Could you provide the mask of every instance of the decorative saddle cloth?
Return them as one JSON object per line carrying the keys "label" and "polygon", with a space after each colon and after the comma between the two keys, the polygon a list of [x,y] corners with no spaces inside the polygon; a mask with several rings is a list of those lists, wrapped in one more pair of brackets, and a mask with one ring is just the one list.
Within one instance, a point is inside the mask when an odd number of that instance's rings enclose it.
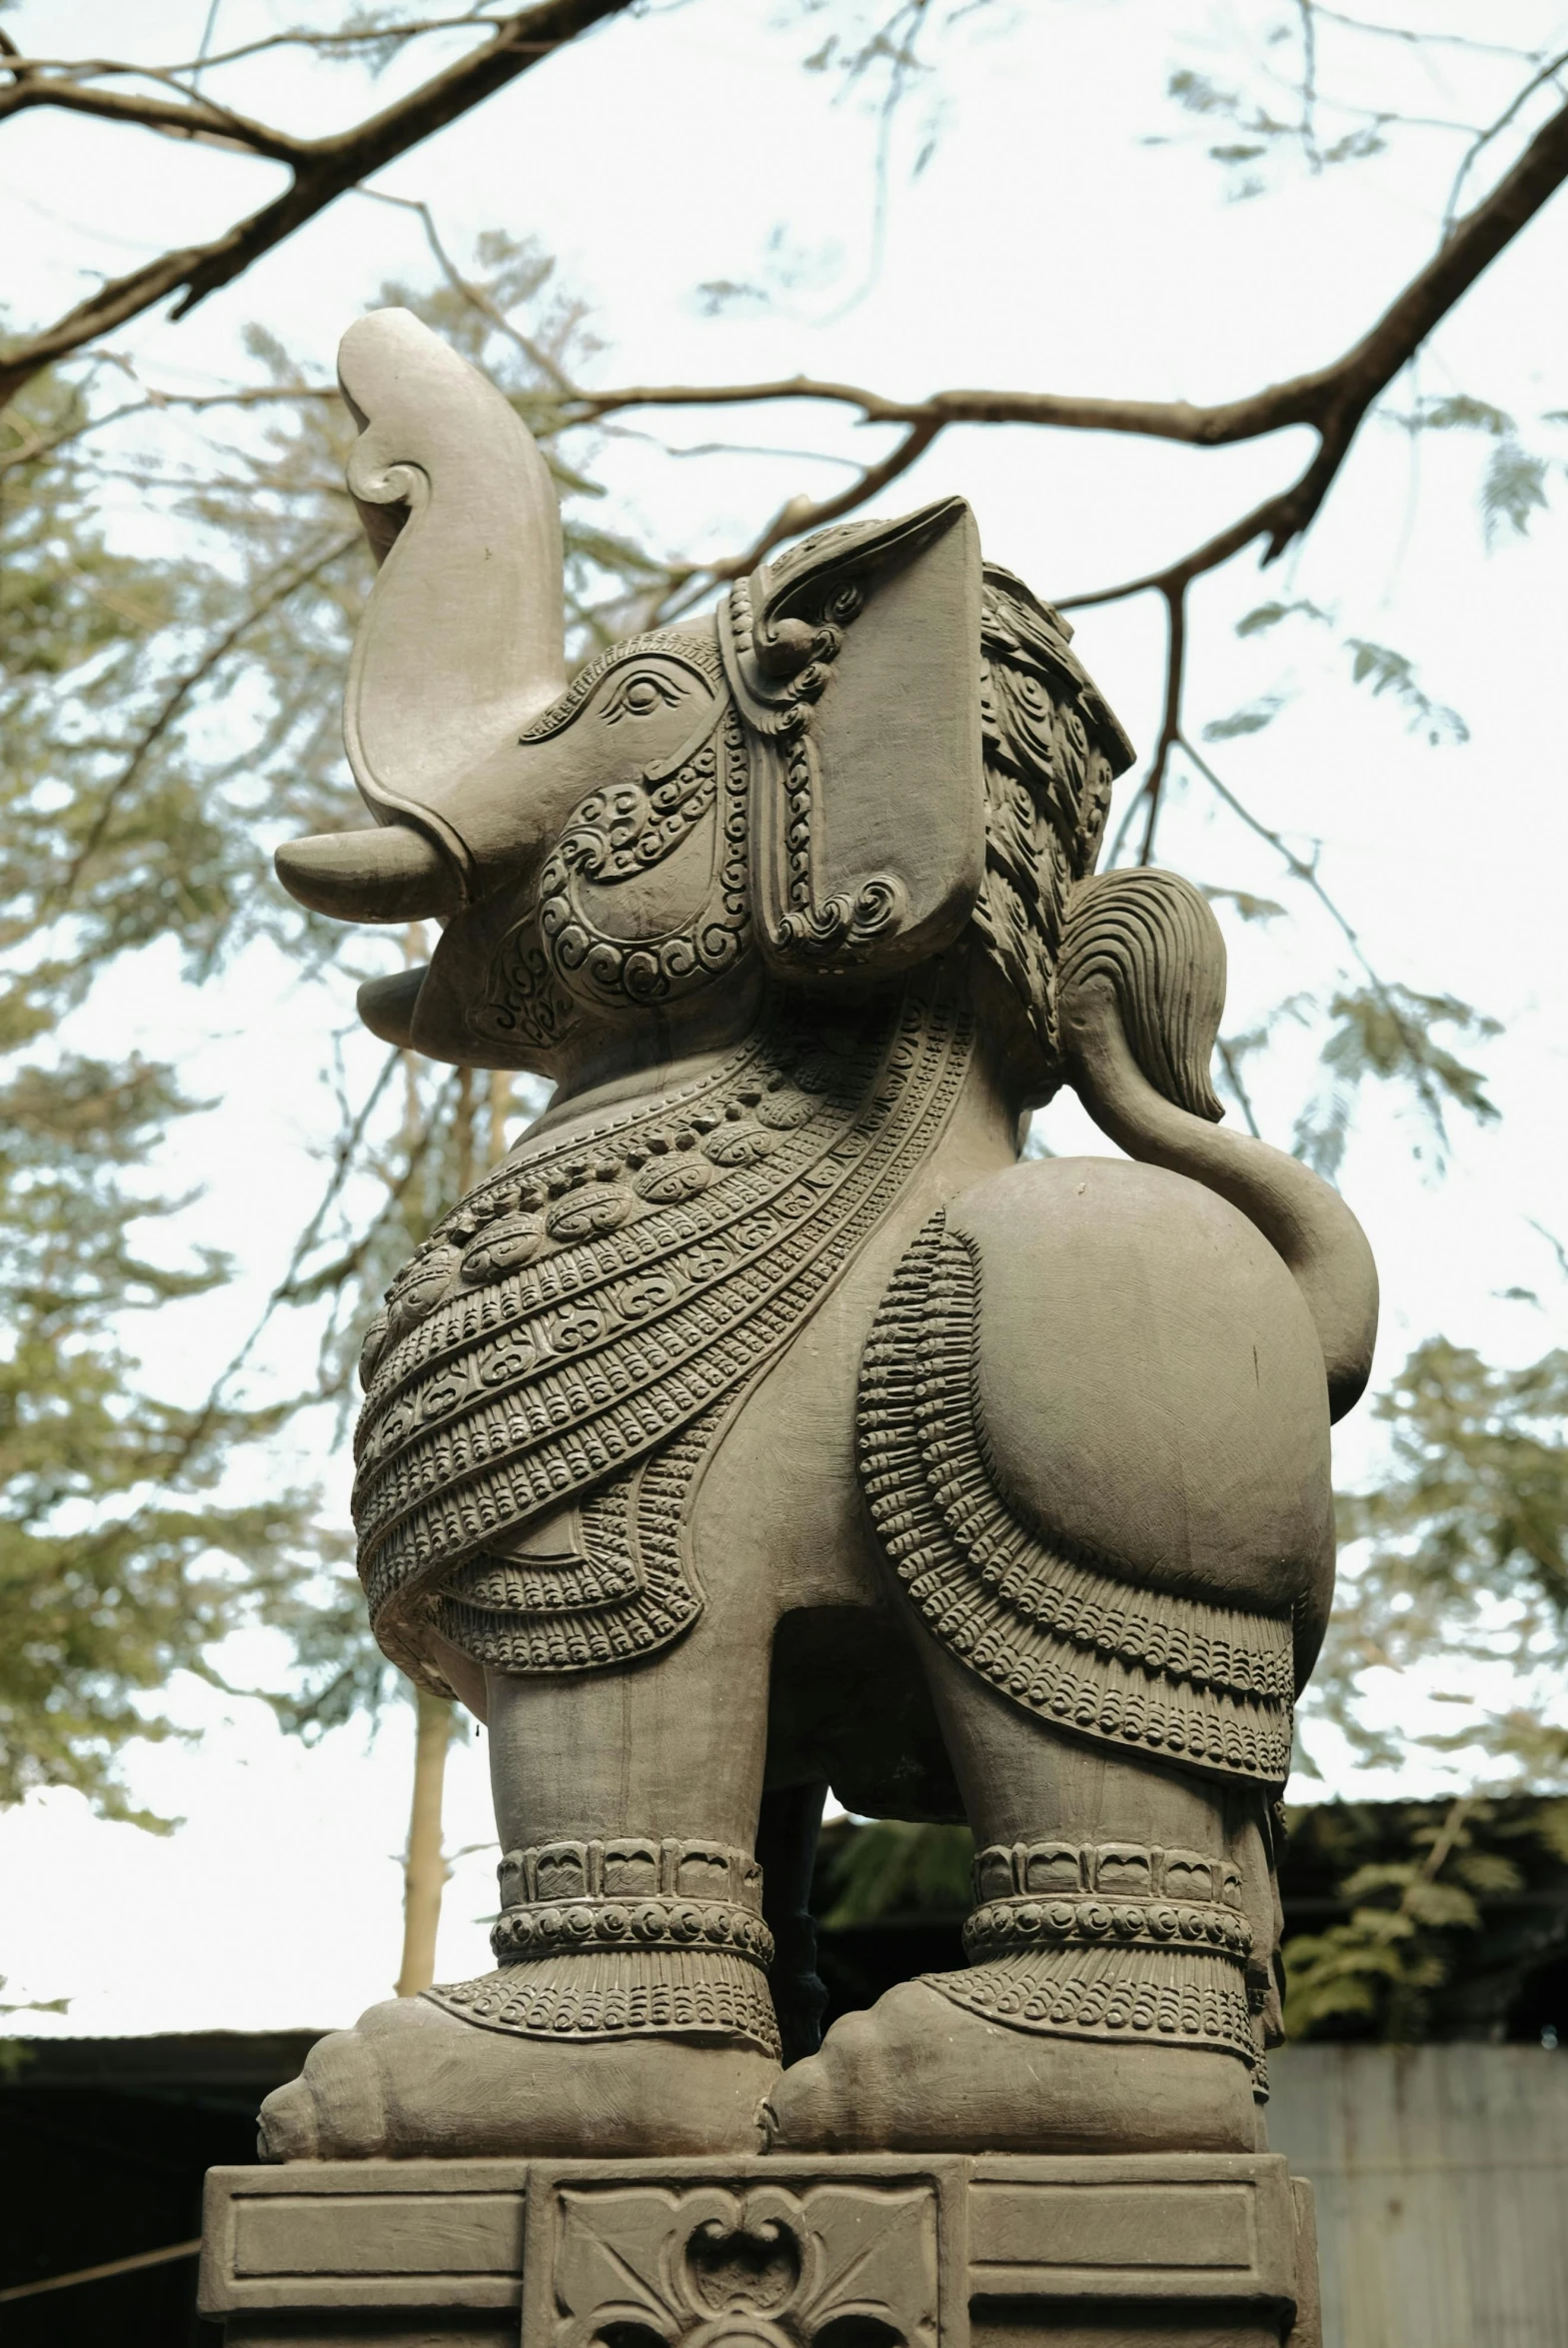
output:
{"label": "decorative saddle cloth", "polygon": [[862,1485],[881,1540],[907,1595],[936,1636],[972,1669],[1044,1721],[1186,1766],[1281,1785],[1289,1770],[1293,1695],[1292,1614],[1254,1611],[1140,1584],[1112,1562],[1018,1518],[998,1491],[978,1406],[979,1269],[974,1242],[936,1213],[907,1250],[885,1296],[862,1357],[859,1450]]}
{"label": "decorative saddle cloth", "polygon": [[380,1642],[414,1676],[432,1680],[418,1633],[428,1621],[482,1661],[516,1672],[561,1672],[614,1664],[657,1649],[690,1627],[704,1601],[681,1535],[690,1490],[728,1409],[797,1331],[934,1146],[958,1096],[972,1043],[969,1016],[937,965],[895,997],[832,1018],[779,1005],[745,1046],[713,1073],[656,1102],[609,1111],[590,1133],[527,1141],[443,1220],[389,1292],[388,1309],[367,1340],[355,1494],[360,1569]]}

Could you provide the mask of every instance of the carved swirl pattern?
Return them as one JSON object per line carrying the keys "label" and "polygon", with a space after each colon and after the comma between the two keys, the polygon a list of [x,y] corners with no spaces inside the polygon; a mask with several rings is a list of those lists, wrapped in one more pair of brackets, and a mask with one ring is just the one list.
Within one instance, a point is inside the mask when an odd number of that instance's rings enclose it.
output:
{"label": "carved swirl pattern", "polygon": [[878,1533],[907,1595],[945,1646],[1019,1704],[1053,1725],[1228,1777],[1282,1783],[1289,1769],[1293,1688],[1291,1621],[1137,1586],[1127,1569],[1046,1543],[1013,1519],[993,1489],[976,1420],[973,1351],[977,1331],[978,1275],[971,1247],[937,1213],[910,1246],[891,1282],[862,1357],[859,1429],[861,1480]]}
{"label": "carved swirl pattern", "polygon": [[582,1902],[568,1906],[523,1906],[503,1912],[492,1931],[492,1948],[501,1962],[541,1955],[641,1947],[680,1950],[693,1947],[734,1949],[766,1968],[773,1962],[774,1940],[766,1925],[752,1910],[714,1901],[645,1901],[639,1902]]}
{"label": "carved swirl pattern", "polygon": [[1218,1949],[1244,1963],[1252,1944],[1251,1928],[1245,1917],[1228,1908],[1212,1905],[1178,1907],[1166,1902],[1053,1899],[1020,1899],[991,1903],[970,1913],[963,1928],[963,1950],[972,1964],[994,1955],[1008,1956],[1025,1947],[1054,1945]]}
{"label": "carved swirl pattern", "polygon": [[[615,791],[596,791],[581,803],[542,869],[536,916],[504,940],[490,996],[503,1005],[527,976],[516,964],[537,935],[556,980],[569,997],[613,1009],[683,1000],[737,965],[750,940],[746,739],[739,715],[728,700],[714,715],[714,731],[671,776]],[[655,869],[695,834],[705,819],[716,828],[712,875],[703,907],[693,922],[646,941],[608,935],[583,904],[580,883],[611,888]]]}
{"label": "carved swirl pattern", "polygon": [[[379,1636],[403,1662],[410,1643],[398,1626],[471,1558],[493,1573],[498,1541],[596,1487],[607,1487],[598,1523],[617,1576],[630,1564],[640,1587],[628,1596],[604,1588],[605,1556],[585,1558],[613,1603],[590,1603],[590,1581],[568,1572],[552,1603],[542,1586],[503,1626],[513,1643],[505,1668],[557,1671],[626,1658],[679,1635],[702,1603],[681,1537],[688,1492],[724,1408],[800,1327],[935,1144],[955,1103],[969,1055],[972,1023],[935,968],[895,1003],[800,1027],[783,1013],[716,1073],[654,1104],[607,1115],[589,1139],[526,1144],[444,1220],[391,1292],[386,1333],[366,1351],[369,1388],[356,1442],[360,1562]],[[500,1583],[462,1596],[492,1615]],[[616,1534],[610,1513],[625,1504],[636,1538]],[[527,1578],[534,1560],[502,1560]],[[633,1491],[612,1498],[646,1460]]]}

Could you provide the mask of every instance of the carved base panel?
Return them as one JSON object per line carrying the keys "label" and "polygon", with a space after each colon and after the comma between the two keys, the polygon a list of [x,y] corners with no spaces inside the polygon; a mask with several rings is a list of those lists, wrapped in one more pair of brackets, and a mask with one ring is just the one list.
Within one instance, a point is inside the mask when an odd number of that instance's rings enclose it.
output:
{"label": "carved base panel", "polygon": [[233,2345],[303,2348],[1321,2348],[1311,2195],[1278,2154],[1060,2157],[775,2156],[607,2162],[536,2160],[310,2162],[209,2172],[200,2305]]}

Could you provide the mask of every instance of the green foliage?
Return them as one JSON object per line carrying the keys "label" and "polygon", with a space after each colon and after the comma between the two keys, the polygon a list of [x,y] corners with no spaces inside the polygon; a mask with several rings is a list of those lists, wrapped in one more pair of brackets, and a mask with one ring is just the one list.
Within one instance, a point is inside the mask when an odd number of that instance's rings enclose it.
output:
{"label": "green foliage", "polygon": [[[1553,467],[1550,460],[1526,448],[1514,417],[1489,402],[1468,394],[1456,393],[1424,400],[1402,421],[1411,433],[1465,431],[1481,434],[1493,442],[1482,477],[1479,495],[1484,541],[1490,549],[1504,533],[1527,536],[1532,516],[1548,507],[1547,483]],[[1550,411],[1540,419],[1544,424],[1562,421],[1559,412]]]}
{"label": "green foliage", "polygon": [[1203,739],[1207,741],[1221,741],[1239,738],[1266,729],[1283,706],[1283,697],[1278,694],[1270,694],[1224,718],[1208,722],[1203,729]]}
{"label": "green foliage", "polygon": [[1411,730],[1424,729],[1430,746],[1469,741],[1468,729],[1457,712],[1435,701],[1419,686],[1413,663],[1402,653],[1353,636],[1345,640],[1352,657],[1352,682],[1368,685],[1375,699],[1388,694],[1406,709]]}
{"label": "green foliage", "polygon": [[1243,639],[1267,632],[1288,618],[1299,617],[1326,624],[1331,616],[1320,607],[1306,599],[1295,599],[1290,601],[1271,600],[1253,608],[1236,624],[1236,634]]}
{"label": "green foliage", "polygon": [[1327,1007],[1332,1025],[1318,1057],[1327,1081],[1298,1116],[1292,1143],[1293,1153],[1330,1179],[1339,1170],[1362,1088],[1369,1080],[1406,1091],[1413,1097],[1427,1127],[1439,1168],[1447,1150],[1445,1110],[1457,1107],[1481,1124],[1495,1122],[1499,1113],[1485,1091],[1484,1077],[1437,1040],[1436,1030],[1447,1027],[1461,1040],[1485,1043],[1501,1033],[1500,1024],[1453,997],[1427,995],[1395,983],[1371,983],[1337,992]]}
{"label": "green foliage", "polygon": [[[341,471],[355,429],[335,396],[318,396],[276,337],[252,331],[252,406],[235,408],[231,439],[176,431],[154,403],[104,430],[90,369],[38,381],[0,424],[0,717],[8,746],[0,803],[0,1314],[8,1333],[0,1370],[0,1804],[42,1785],[72,1785],[112,1815],[129,1815],[115,1760],[129,1738],[173,1733],[157,1693],[180,1668],[213,1675],[212,1649],[244,1623],[271,1622],[292,1634],[301,1672],[277,1700],[286,1726],[312,1734],[383,1697],[391,1681],[301,1492],[240,1503],[231,1496],[238,1465],[302,1400],[347,1399],[360,1330],[381,1288],[473,1171],[477,1109],[470,1079],[390,1065],[363,1101],[340,1081],[342,1132],[319,1207],[270,1306],[311,1311],[321,1327],[319,1374],[309,1391],[236,1400],[252,1335],[212,1394],[178,1403],[147,1390],[125,1333],[138,1310],[166,1315],[230,1278],[227,1259],[179,1257],[176,1199],[155,1195],[144,1172],[192,1110],[172,1069],[75,1050],[63,1022],[91,1028],[104,988],[132,985],[141,957],[177,950],[193,983],[233,971],[241,954],[271,945],[304,970],[356,964],[361,942],[298,911],[273,884],[268,857],[277,838],[362,821],[336,737],[343,674],[372,571]],[[566,371],[590,346],[582,316],[537,250],[498,235],[480,244],[481,282],[390,289],[489,369],[531,422],[553,430]],[[581,649],[620,633],[672,574],[581,517],[594,485],[564,468],[571,619]],[[102,519],[131,484],[144,554],[120,553]]]}
{"label": "green foliage", "polygon": [[1523,1889],[1560,1868],[1568,1835],[1568,1802],[1499,1802],[1468,1794],[1446,1803],[1335,1805],[1292,1816],[1291,1847],[1303,1828],[1317,1847],[1312,1855],[1329,1870],[1345,1914],[1317,1931],[1292,1935],[1285,1943],[1287,2033],[1294,2038],[1358,2036],[1405,2044],[1463,2029],[1483,1982],[1525,1970],[1546,1935]]}
{"label": "green foliage", "polygon": [[1416,1347],[1374,1408],[1390,1430],[1390,1470],[1374,1489],[1340,1499],[1341,1537],[1370,1544],[1370,1556],[1357,1570],[1342,1624],[1373,1660],[1407,1662],[1446,1651],[1458,1616],[1524,1664],[1545,1645],[1568,1664],[1568,1351],[1553,1350],[1521,1368],[1494,1367],[1469,1349],[1435,1336]]}
{"label": "green foliage", "polygon": [[258,1617],[309,1565],[309,1510],[300,1496],[284,1493],[256,1505],[223,1504],[214,1492],[233,1446],[269,1431],[276,1415],[210,1403],[179,1408],[143,1391],[119,1335],[132,1311],[162,1310],[223,1280],[228,1266],[213,1257],[171,1268],[137,1243],[137,1231],[165,1219],[179,1203],[138,1193],[129,1176],[169,1118],[188,1110],[167,1072],[133,1060],[117,1068],[66,1053],[19,1069],[0,1091],[0,1313],[9,1335],[0,1367],[0,1804],[42,1785],[72,1785],[116,1817],[129,1815],[113,1760],[127,1738],[169,1734],[167,1715],[145,1699],[179,1669],[204,1670],[207,1647],[242,1619]]}
{"label": "green foliage", "polygon": [[915,1916],[961,1916],[971,1904],[970,1873],[974,1844],[967,1827],[879,1820],[865,1823],[843,1837],[829,1861],[824,1874],[830,1903],[821,1919],[825,1929],[842,1929]]}

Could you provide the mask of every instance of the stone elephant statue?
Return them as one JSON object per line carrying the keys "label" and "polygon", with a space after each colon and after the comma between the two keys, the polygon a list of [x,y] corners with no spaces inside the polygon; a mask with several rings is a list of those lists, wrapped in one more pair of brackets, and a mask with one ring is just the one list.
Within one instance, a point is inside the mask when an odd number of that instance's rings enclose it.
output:
{"label": "stone elephant statue", "polygon": [[[549,1113],[447,1213],[394,1284],[366,1343],[355,1499],[362,1577],[381,1644],[418,1681],[460,1695],[488,1725],[502,1863],[496,1971],[373,2010],[266,2103],[262,2145],[273,2158],[429,2153],[633,2154],[758,2149],[1252,2149],[1277,2011],[1274,1851],[1295,1698],[1321,1641],[1334,1575],[1327,1430],[1367,1380],[1377,1293],[1365,1237],[1335,1192],[1292,1159],[1221,1128],[1207,1069],[1224,997],[1224,947],[1202,897],[1160,871],[1094,873],[1112,785],[1133,754],[1053,610],[983,557],[961,500],[827,529],[739,580],[715,610],[613,647],[567,676],[556,499],[540,454],[502,396],[402,310],[349,331],[341,381],[362,428],[349,477],[382,566],[349,674],[345,739],[373,827],[289,845],[276,861],[295,898],[343,921],[443,925],[430,966],[365,987],[360,1008],[376,1034],[445,1062],[532,1071],[557,1086]],[[905,1983],[813,2045],[805,1887],[824,1788],[866,1813],[968,1819],[978,1846],[964,1971]],[[1020,1162],[1026,1116],[1066,1082],[1125,1157]]]}

